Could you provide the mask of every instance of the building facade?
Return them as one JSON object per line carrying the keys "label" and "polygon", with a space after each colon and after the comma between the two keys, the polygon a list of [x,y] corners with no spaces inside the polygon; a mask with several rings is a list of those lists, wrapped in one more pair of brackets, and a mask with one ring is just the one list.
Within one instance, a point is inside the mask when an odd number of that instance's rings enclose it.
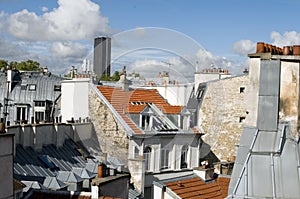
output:
{"label": "building facade", "polygon": [[300,158],[299,135],[299,87],[300,55],[299,46],[281,48],[267,44],[257,43],[257,52],[249,55],[250,59],[250,66],[249,75],[250,81],[248,94],[247,109],[249,113],[245,121],[245,126],[240,141],[236,160],[229,187],[229,198],[298,198],[300,194],[299,165]]}
{"label": "building facade", "polygon": [[101,77],[102,75],[106,75],[110,76],[111,68],[111,38],[105,37],[98,37],[94,39],[94,56],[93,69],[94,73]]}
{"label": "building facade", "polygon": [[151,196],[152,183],[154,174],[168,172],[179,171],[187,169],[191,169],[200,165],[201,157],[201,146],[204,144],[201,138],[202,134],[198,128],[191,125],[190,111],[183,106],[172,106],[154,89],[132,89],[125,86],[120,87],[106,86],[97,86],[91,84],[89,95],[89,105],[90,117],[95,127],[102,150],[124,161],[125,165],[131,173],[132,179],[131,179],[135,186],[146,198]]}
{"label": "building facade", "polygon": [[223,79],[205,82],[199,84],[198,89],[194,97],[198,99],[197,108],[197,124],[205,134],[202,139],[210,145],[213,152],[221,161],[225,161],[236,155],[237,148],[244,125],[245,118],[247,117],[246,103],[247,89],[249,82],[249,76],[245,74],[243,75],[235,76]]}

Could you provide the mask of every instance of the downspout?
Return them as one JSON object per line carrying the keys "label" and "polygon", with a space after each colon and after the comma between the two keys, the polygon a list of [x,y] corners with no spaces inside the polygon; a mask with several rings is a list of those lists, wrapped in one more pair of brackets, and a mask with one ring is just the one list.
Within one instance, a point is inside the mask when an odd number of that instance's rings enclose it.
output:
{"label": "downspout", "polygon": [[276,188],[275,179],[275,175],[274,160],[274,155],[275,154],[271,153],[271,169],[272,185],[272,189],[273,199],[276,199]]}
{"label": "downspout", "polygon": [[55,109],[55,105],[61,96],[61,93],[60,93],[57,98],[53,101],[53,103],[50,114],[50,118],[52,118],[52,121],[55,122],[54,113]]}

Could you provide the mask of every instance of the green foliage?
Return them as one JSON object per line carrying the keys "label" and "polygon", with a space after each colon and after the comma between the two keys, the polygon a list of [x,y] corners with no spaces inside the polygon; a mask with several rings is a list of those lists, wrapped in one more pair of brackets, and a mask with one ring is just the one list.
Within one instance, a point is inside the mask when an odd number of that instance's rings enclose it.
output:
{"label": "green foliage", "polygon": [[16,69],[22,71],[39,71],[40,69],[40,63],[39,63],[36,61],[30,60],[26,60],[28,61],[23,61],[17,64]]}
{"label": "green foliage", "polygon": [[102,75],[100,79],[100,81],[111,81],[111,77],[105,74],[106,75]]}
{"label": "green foliage", "polygon": [[8,61],[6,60],[0,60],[0,69],[5,68],[7,68],[8,64]]}
{"label": "green foliage", "polygon": [[40,63],[36,61],[32,60],[28,59],[30,60],[19,62],[15,61],[11,61],[9,64],[7,60],[0,60],[0,69],[5,68],[7,68],[7,66],[11,66],[13,68],[11,69],[16,69],[20,71],[40,71],[41,67],[40,68]]}
{"label": "green foliage", "polygon": [[120,77],[119,71],[115,71],[113,75],[112,76],[106,75],[102,75],[100,79],[100,81],[117,81],[121,78]]}
{"label": "green foliage", "polygon": [[111,78],[112,81],[119,81],[120,80],[120,76],[119,71],[115,71],[112,77]]}

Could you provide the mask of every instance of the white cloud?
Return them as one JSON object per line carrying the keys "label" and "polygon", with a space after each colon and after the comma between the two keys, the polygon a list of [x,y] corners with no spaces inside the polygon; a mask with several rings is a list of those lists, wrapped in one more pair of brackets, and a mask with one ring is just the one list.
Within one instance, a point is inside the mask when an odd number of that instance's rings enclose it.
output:
{"label": "white cloud", "polygon": [[8,14],[2,11],[0,11],[0,33],[4,30],[6,18],[8,15]]}
{"label": "white cloud", "polygon": [[282,36],[279,32],[273,31],[270,36],[271,37],[271,41],[273,44],[281,47],[291,45],[295,45],[300,44],[300,33],[298,33],[295,31],[285,32]]}
{"label": "white cloud", "polygon": [[48,8],[43,6],[41,9],[43,12],[48,12]]}
{"label": "white cloud", "polygon": [[232,47],[234,53],[235,53],[242,56],[246,56],[250,53],[255,53],[256,45],[257,44],[249,40],[241,40],[236,42],[235,42]]}
{"label": "white cloud", "polygon": [[213,55],[211,52],[207,51],[204,49],[199,49],[199,50],[196,55],[197,59],[196,61],[197,61],[199,65],[199,69],[207,68],[211,66],[212,64],[216,67],[227,68],[227,67],[231,67],[233,64],[233,62],[225,57],[221,57]]}
{"label": "white cloud", "polygon": [[51,51],[54,56],[56,56],[62,58],[81,58],[87,55],[88,52],[88,48],[84,46],[79,43],[65,42],[55,42],[52,44]]}
{"label": "white cloud", "polygon": [[23,59],[20,57],[28,56],[28,54],[23,48],[21,44],[14,42],[10,42],[5,40],[1,38],[0,39],[0,59],[9,60],[15,59],[16,60]]}
{"label": "white cloud", "polygon": [[110,28],[108,24],[108,19],[100,14],[100,6],[89,0],[78,0],[74,1],[66,0],[58,0],[58,8],[54,9],[50,12],[46,12],[40,16],[33,12],[30,12],[25,9],[9,16],[8,23],[8,30],[14,37],[25,40],[39,41],[56,40],[79,40],[84,39],[88,40],[100,34],[106,34],[110,32]]}

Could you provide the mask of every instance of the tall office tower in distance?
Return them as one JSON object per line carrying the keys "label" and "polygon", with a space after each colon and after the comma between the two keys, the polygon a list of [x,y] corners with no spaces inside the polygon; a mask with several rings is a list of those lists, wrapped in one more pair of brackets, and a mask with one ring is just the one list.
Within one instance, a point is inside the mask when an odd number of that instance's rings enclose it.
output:
{"label": "tall office tower in distance", "polygon": [[100,77],[103,75],[107,75],[110,76],[111,64],[111,38],[107,37],[98,37],[94,39],[94,64],[93,69],[95,74]]}

